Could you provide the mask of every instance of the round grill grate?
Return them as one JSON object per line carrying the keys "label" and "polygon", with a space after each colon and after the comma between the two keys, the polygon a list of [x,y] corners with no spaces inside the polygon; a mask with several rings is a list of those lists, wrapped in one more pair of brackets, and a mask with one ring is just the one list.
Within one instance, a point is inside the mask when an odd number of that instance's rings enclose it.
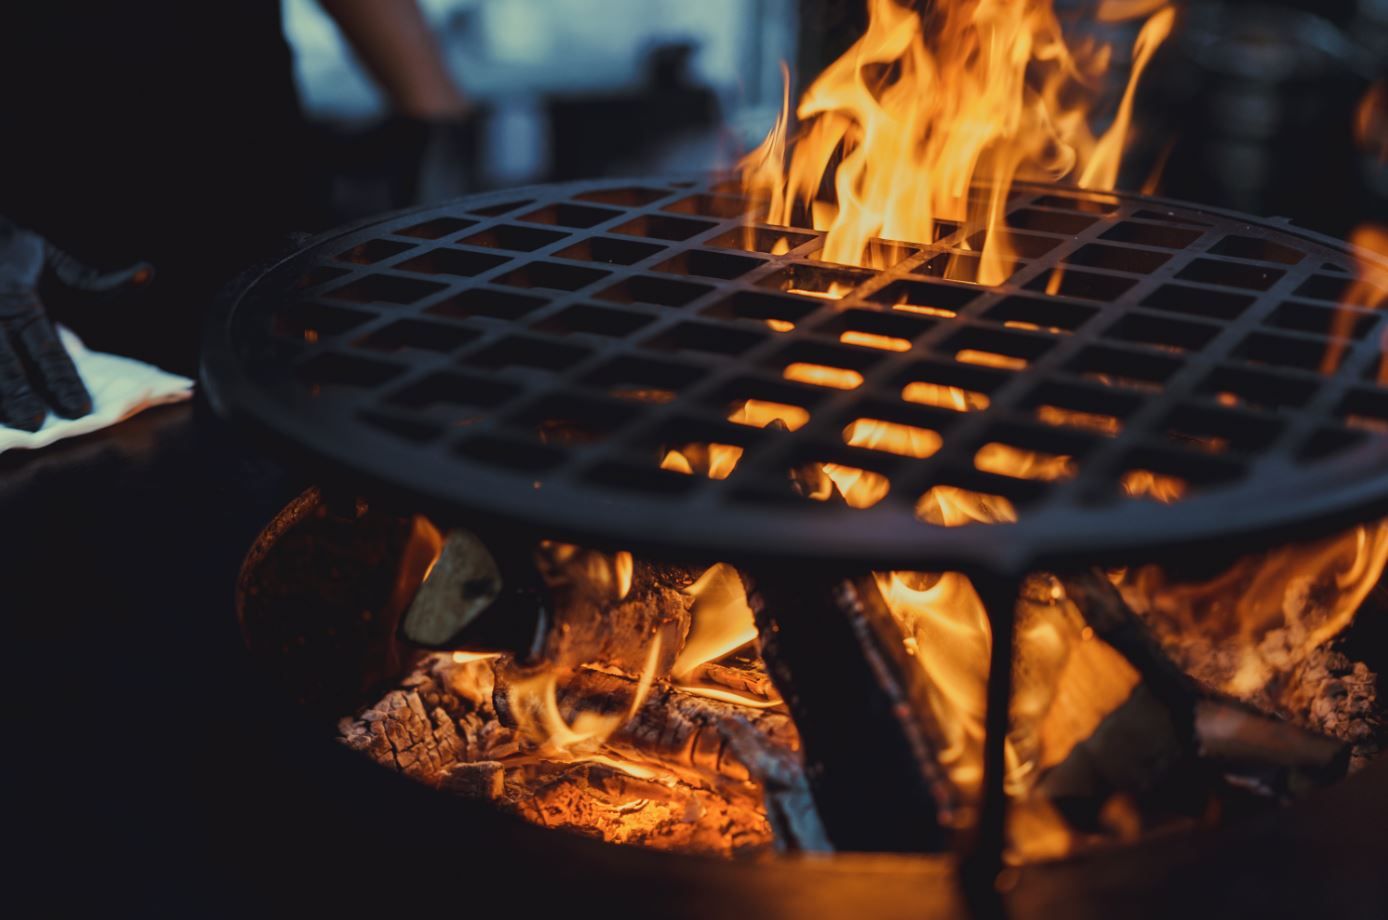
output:
{"label": "round grill grate", "polygon": [[[1335,320],[1352,285],[1354,258],[1345,245],[1272,222],[1145,198],[1019,185],[1008,204],[1016,266],[1004,285],[986,288],[960,281],[977,267],[960,230],[945,227],[930,246],[880,243],[881,272],[820,261],[820,232],[750,224],[736,181],[639,181],[557,185],[472,197],[325,235],[242,285],[211,324],[203,377],[216,406],[320,460],[415,500],[425,510],[563,538],[708,558],[783,559],[858,567],[1015,566],[1151,556],[1182,544],[1280,536],[1319,521],[1330,527],[1386,510],[1388,390],[1378,385],[1382,326],[1369,290]],[[947,527],[930,523],[960,495],[960,489],[1017,523]],[[825,463],[859,507],[810,498]],[[1129,494],[1174,491],[1184,496],[1172,505]],[[1321,372],[1326,353],[1338,354],[1333,373]]]}

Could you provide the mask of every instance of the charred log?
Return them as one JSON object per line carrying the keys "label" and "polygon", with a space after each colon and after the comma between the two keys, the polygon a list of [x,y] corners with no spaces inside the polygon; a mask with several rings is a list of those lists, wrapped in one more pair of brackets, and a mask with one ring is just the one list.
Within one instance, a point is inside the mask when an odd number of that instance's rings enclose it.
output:
{"label": "charred log", "polygon": [[466,668],[453,668],[436,658],[426,658],[398,687],[354,717],[338,720],[339,737],[350,747],[365,754],[383,766],[435,787],[441,784],[448,770],[460,763],[493,758],[511,739],[486,730],[490,717],[491,665],[487,662],[473,662]]}
{"label": "charred log", "polygon": [[908,656],[898,630],[870,576],[838,583],[814,576],[759,576],[748,592],[758,627],[761,651],[769,672],[799,726],[807,773],[817,809],[832,844],[838,850],[939,851],[947,846],[944,818],[954,809],[955,795],[936,758],[937,731],[932,730],[922,672]]}
{"label": "charred log", "polygon": [[[539,824],[580,828],[572,809],[585,813],[591,806],[582,792],[562,788],[565,780],[586,782],[601,776],[598,800],[620,799],[619,788],[664,817],[647,821],[628,815],[619,834],[610,822],[598,825],[620,840],[715,851],[707,825],[735,811],[733,848],[774,845],[783,850],[825,850],[829,846],[818,820],[800,760],[796,730],[788,715],[780,709],[744,707],[657,684],[629,720],[602,746],[604,751],[681,776],[681,792],[595,764],[547,758],[516,730],[514,676],[519,672],[505,659],[453,661],[451,655],[430,655],[398,688],[361,713],[338,724],[341,740],[388,768],[445,791],[488,799]],[[615,674],[579,669],[564,679],[556,694],[561,713],[571,721],[584,712],[627,714],[635,695],[637,682]],[[698,814],[695,819],[677,821],[679,800]],[[763,819],[771,824],[764,836],[747,829]]]}
{"label": "charred log", "polygon": [[607,554],[560,545],[544,545],[537,555],[529,545],[487,544],[466,530],[455,530],[449,533],[436,563],[420,587],[401,626],[409,641],[431,648],[463,647],[504,652],[523,662],[543,661],[563,669],[595,664],[631,674],[641,673],[652,641],[660,641],[656,675],[667,676],[688,635],[690,599],[683,591],[696,579],[688,569],[633,560],[629,554]]}
{"label": "charred log", "polygon": [[[739,781],[747,780],[751,773],[730,751],[726,726],[735,722],[752,728],[767,748],[792,752],[798,749],[798,736],[788,714],[776,709],[755,709],[683,692],[667,685],[655,685],[628,720],[608,740],[609,746],[638,756],[655,757],[664,762]],[[559,710],[567,722],[574,723],[582,713],[623,717],[633,706],[638,682],[621,676],[582,668],[565,677],[556,693]],[[516,699],[515,674],[503,664],[497,668],[493,705],[502,724],[515,728],[521,723],[514,709],[527,701]]]}
{"label": "charred log", "polygon": [[1380,679],[1367,664],[1353,659],[1335,647],[1323,647],[1308,654],[1286,681],[1278,702],[1297,723],[1351,744],[1350,770],[1357,770],[1380,753],[1388,732],[1380,705]]}
{"label": "charred log", "polygon": [[464,644],[474,649],[504,652],[525,660],[538,654],[551,620],[553,601],[527,549],[495,552],[469,530],[450,530],[428,575],[419,586],[401,625],[402,635],[411,642],[429,648],[452,648]]}
{"label": "charred log", "polygon": [[[555,600],[553,627],[548,631],[541,657],[552,666],[575,668],[585,664],[615,668],[634,676],[644,669],[650,643],[659,640],[659,656],[654,664],[657,678],[668,676],[689,634],[691,598],[683,592],[696,580],[697,572],[677,566],[633,560],[625,554],[608,555],[564,546],[572,552],[542,553],[542,571]],[[594,577],[594,570],[610,566],[615,570],[610,578]],[[625,555],[629,574],[621,572],[621,557]]]}
{"label": "charred log", "polygon": [[761,812],[761,803],[753,787],[731,790],[686,784],[675,789],[658,779],[645,779],[603,763],[524,760],[498,765],[503,767],[502,792],[491,801],[498,807],[544,827],[560,828],[609,842],[682,852],[729,856],[753,855],[766,851],[772,845],[771,830]]}
{"label": "charred log", "polygon": [[[800,754],[798,733],[789,716],[781,709],[753,708],[696,695],[665,685],[656,685],[605,746],[635,760],[658,760],[663,766],[717,779],[721,788],[745,786],[749,781],[760,787],[768,819],[774,829],[777,848],[783,851],[826,851],[831,848],[814,806]],[[638,683],[620,676],[581,668],[566,679],[557,694],[559,710],[571,724],[583,712],[617,716],[630,711]],[[504,664],[496,670],[495,708],[503,725],[516,725],[514,693]]]}
{"label": "charred log", "polygon": [[1111,583],[1099,573],[1065,577],[1065,588],[1097,635],[1119,651],[1143,677],[1143,683],[1055,768],[1043,780],[1040,788],[1059,803],[1087,803],[1086,808],[1116,792],[1160,796],[1162,809],[1197,812],[1223,778],[1271,797],[1284,798],[1328,784],[1346,773],[1349,750],[1343,742],[1309,731],[1203,686],[1175,665]]}
{"label": "charred log", "polygon": [[354,708],[407,671],[413,653],[396,639],[396,627],[429,563],[433,549],[418,520],[377,509],[363,500],[339,497],[328,503],[316,487],[301,494],[268,524],[247,555],[238,578],[236,607],[249,648],[298,701],[335,716]]}
{"label": "charred log", "polygon": [[700,665],[687,676],[686,680],[693,684],[723,689],[734,693],[756,698],[769,702],[779,700],[779,695],[771,678],[764,670],[764,665],[758,657],[746,662],[744,667],[735,667],[715,662]]}

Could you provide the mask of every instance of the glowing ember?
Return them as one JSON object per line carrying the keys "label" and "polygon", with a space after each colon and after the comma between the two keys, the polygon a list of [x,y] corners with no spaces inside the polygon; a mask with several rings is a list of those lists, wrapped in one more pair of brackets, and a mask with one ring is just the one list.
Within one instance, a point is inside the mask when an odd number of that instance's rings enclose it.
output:
{"label": "glowing ember", "polygon": [[1380,523],[1314,542],[1289,546],[1243,558],[1212,580],[1183,583],[1154,565],[1128,572],[1119,586],[1131,605],[1143,615],[1175,658],[1200,679],[1233,695],[1250,700],[1286,691],[1275,682],[1348,625],[1361,603],[1378,580],[1388,559],[1388,524]]}

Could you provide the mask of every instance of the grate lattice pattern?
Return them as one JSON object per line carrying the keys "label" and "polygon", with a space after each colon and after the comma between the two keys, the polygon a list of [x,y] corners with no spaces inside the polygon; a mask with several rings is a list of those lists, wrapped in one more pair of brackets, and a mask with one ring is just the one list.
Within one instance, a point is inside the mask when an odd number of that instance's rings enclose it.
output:
{"label": "grate lattice pattern", "polygon": [[[1021,186],[1009,203],[1016,267],[1000,288],[967,284],[977,264],[957,229],[928,246],[884,242],[874,248],[884,271],[837,266],[818,259],[821,233],[744,223],[750,205],[731,182],[648,181],[554,186],[483,196],[384,220],[320,240],[252,282],[212,333],[206,378],[219,404],[332,461],[456,513],[485,515],[558,535],[716,556],[767,555],[873,565],[997,562],[1004,550],[1034,560],[1074,553],[1139,550],[1203,536],[1242,533],[1381,501],[1388,390],[1377,385],[1382,319],[1362,302],[1336,323],[1354,263],[1342,245],[1287,228],[1147,199]],[[941,485],[1005,499],[1020,523],[948,529],[927,524],[922,498]],[[853,507],[802,498],[788,472],[827,463],[862,478]],[[1170,508],[1128,494],[1174,487],[1187,497]],[[1028,452],[1037,462],[1019,471],[1008,448]]]}

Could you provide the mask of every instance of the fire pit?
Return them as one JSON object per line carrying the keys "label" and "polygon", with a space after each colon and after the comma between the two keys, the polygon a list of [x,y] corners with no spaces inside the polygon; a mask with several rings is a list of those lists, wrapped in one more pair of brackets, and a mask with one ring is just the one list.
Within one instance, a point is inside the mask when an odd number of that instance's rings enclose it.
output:
{"label": "fire pit", "polygon": [[[979,250],[957,226],[927,245],[875,243],[882,269],[841,266],[821,258],[822,232],[762,223],[736,181],[640,181],[549,186],[474,197],[334,232],[249,278],[210,328],[204,381],[217,408],[316,464],[330,497],[308,496],[266,533],[243,579],[243,621],[253,645],[289,655],[291,672],[356,692],[340,729],[348,743],[446,790],[488,799],[543,823],[547,808],[608,837],[724,854],[782,848],[926,852],[957,848],[988,889],[1010,838],[1015,859],[1047,852],[1051,831],[1125,839],[1173,817],[1206,824],[1205,807],[1254,808],[1234,787],[1281,799],[1332,780],[1373,749],[1372,676],[1330,648],[1383,571],[1385,489],[1379,320],[1346,246],[1284,225],[1137,196],[1016,184],[1006,202],[1013,259],[1001,284],[970,284]],[[376,601],[353,623],[282,615],[324,583],[275,568],[297,526],[309,547],[346,533],[325,572],[376,572]],[[413,634],[447,650],[408,657],[393,639],[400,618]],[[1023,793],[1040,790],[1048,802],[1034,815]],[[349,677],[326,680],[325,661]]]}

